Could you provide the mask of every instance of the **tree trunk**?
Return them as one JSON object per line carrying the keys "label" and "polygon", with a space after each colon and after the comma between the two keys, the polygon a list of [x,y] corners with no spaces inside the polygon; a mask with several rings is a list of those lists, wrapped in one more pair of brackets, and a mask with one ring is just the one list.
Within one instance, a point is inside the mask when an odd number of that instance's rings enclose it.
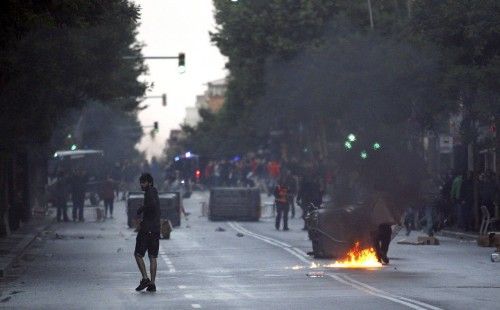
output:
{"label": "tree trunk", "polygon": [[[500,131],[500,113],[497,113],[497,115],[495,115],[495,164],[494,171],[496,175],[497,180],[497,193],[500,193],[500,188],[498,188],[499,185],[500,187],[500,135],[498,131],[499,129]],[[499,205],[500,199],[500,194],[497,194],[496,205],[496,217],[500,216],[500,209]]]}

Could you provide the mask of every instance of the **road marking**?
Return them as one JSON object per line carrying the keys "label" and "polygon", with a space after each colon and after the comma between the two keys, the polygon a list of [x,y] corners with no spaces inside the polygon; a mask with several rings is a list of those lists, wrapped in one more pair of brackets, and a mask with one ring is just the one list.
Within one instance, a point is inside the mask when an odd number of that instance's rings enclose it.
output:
{"label": "road marking", "polygon": [[176,270],[172,262],[166,253],[161,245],[160,244],[159,254],[160,256],[166,264],[170,273],[175,273],[176,271]]}
{"label": "road marking", "polygon": [[179,285],[178,288],[181,289],[186,289],[187,287],[183,285]]}
{"label": "road marking", "polygon": [[193,295],[189,294],[185,294],[184,297],[188,299],[193,299],[194,298]]}
{"label": "road marking", "polygon": [[[347,275],[338,275],[326,273],[327,276],[339,282],[347,285],[371,295],[375,296],[400,304],[416,310],[444,310],[429,304],[389,293],[353,279]],[[305,252],[286,243],[267,236],[264,236],[250,231],[235,222],[228,222],[228,225],[237,231],[248,235],[272,245],[276,246],[288,252],[302,261],[309,264],[313,262],[311,258]]]}
{"label": "road marking", "polygon": [[201,305],[199,304],[191,304],[192,308],[199,309],[201,308]]}
{"label": "road marking", "polygon": [[294,251],[292,246],[286,243],[264,236],[254,233],[244,228],[238,224],[233,222],[229,222],[229,224],[232,228],[241,233],[243,233],[265,242],[270,244],[281,248],[293,255],[300,260],[305,263],[311,263],[311,262],[307,256],[307,258],[302,255],[298,252]]}

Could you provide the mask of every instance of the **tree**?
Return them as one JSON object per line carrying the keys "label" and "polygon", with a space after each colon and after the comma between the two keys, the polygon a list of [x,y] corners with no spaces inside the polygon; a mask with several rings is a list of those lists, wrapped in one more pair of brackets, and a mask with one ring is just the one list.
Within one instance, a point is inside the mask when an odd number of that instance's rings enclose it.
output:
{"label": "tree", "polygon": [[81,0],[59,1],[9,1],[3,4],[3,10],[0,14],[1,36],[5,39],[1,46],[0,62],[3,69],[0,75],[0,103],[3,112],[0,118],[1,129],[10,135],[2,135],[2,144],[20,146],[27,143],[43,143],[49,140],[54,124],[63,117],[68,109],[81,107],[90,100],[101,100],[106,103],[130,111],[138,105],[136,98],[144,93],[146,85],[137,82],[137,77],[146,70],[141,60],[122,60],[124,55],[140,55],[140,46],[136,43],[135,38],[139,8],[125,0],[101,1],[85,1]]}
{"label": "tree", "polygon": [[[412,32],[422,41],[432,42],[443,53],[442,62],[444,75],[443,88],[447,98],[457,109],[463,106],[464,116],[462,123],[462,136],[465,144],[469,145],[470,154],[475,162],[469,169],[476,172],[478,135],[477,122],[481,121],[489,123],[492,116],[500,126],[500,95],[498,90],[500,77],[500,21],[498,17],[500,13],[500,2],[493,0],[475,1],[471,0],[443,1],[415,1],[415,14],[412,24]],[[476,226],[478,223],[478,200],[477,181],[475,177],[475,200]],[[500,164],[500,139],[497,134],[496,148],[497,156],[497,168]]]}

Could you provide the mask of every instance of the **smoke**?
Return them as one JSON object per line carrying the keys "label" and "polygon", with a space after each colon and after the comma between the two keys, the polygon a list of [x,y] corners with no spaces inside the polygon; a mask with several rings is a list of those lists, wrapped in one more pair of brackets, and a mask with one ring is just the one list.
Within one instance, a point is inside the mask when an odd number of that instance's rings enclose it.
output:
{"label": "smoke", "polygon": [[56,149],[66,148],[67,150],[71,145],[75,145],[80,149],[96,149],[104,151],[106,161],[109,166],[117,162],[128,161],[142,161],[144,157],[135,147],[135,146],[141,138],[143,133],[140,123],[134,113],[127,113],[99,102],[94,101],[88,103],[80,110],[73,110],[61,121],[52,138],[52,147]]}
{"label": "smoke", "polygon": [[[267,62],[265,79],[266,91],[255,111],[255,119],[261,134],[281,128],[287,133],[281,141],[297,152],[307,149],[316,148],[316,153],[324,153],[337,164],[338,174],[346,175],[356,170],[367,186],[394,191],[407,191],[419,183],[425,169],[421,154],[421,137],[424,130],[435,124],[435,118],[444,108],[437,85],[440,78],[437,56],[432,49],[416,46],[406,41],[362,31],[345,23],[332,25],[317,44],[303,51],[290,61],[271,59]],[[357,139],[351,150],[345,150],[343,144],[348,133],[356,133]],[[382,147],[378,153],[370,147],[377,141]],[[328,153],[317,149],[321,143],[326,144]],[[359,155],[361,151],[367,151],[368,159],[362,159]]]}

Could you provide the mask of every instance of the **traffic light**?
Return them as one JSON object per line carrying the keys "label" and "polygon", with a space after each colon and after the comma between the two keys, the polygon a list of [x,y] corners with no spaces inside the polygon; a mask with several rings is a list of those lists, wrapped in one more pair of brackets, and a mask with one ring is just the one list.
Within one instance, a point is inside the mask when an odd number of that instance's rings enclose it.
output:
{"label": "traffic light", "polygon": [[351,133],[352,134],[349,134],[347,138],[350,142],[354,142],[356,141],[356,137],[355,135]]}
{"label": "traffic light", "polygon": [[178,67],[181,68],[185,68],[185,53],[179,53],[178,56]]}
{"label": "traffic light", "polygon": [[73,144],[70,149],[73,151],[77,149],[77,145],[75,144]]}
{"label": "traffic light", "polygon": [[166,94],[162,94],[162,105],[165,106],[167,105],[167,98]]}
{"label": "traffic light", "polygon": [[345,148],[348,150],[352,149],[352,143],[350,141],[346,141],[344,144]]}
{"label": "traffic light", "polygon": [[377,142],[373,143],[373,146],[372,146],[374,150],[379,150],[381,148],[381,144]]}
{"label": "traffic light", "polygon": [[360,155],[362,159],[366,159],[368,156],[367,152],[364,150],[360,153]]}
{"label": "traffic light", "polygon": [[157,121],[155,121],[154,124],[154,131],[157,131],[155,132],[159,131],[159,125]]}

